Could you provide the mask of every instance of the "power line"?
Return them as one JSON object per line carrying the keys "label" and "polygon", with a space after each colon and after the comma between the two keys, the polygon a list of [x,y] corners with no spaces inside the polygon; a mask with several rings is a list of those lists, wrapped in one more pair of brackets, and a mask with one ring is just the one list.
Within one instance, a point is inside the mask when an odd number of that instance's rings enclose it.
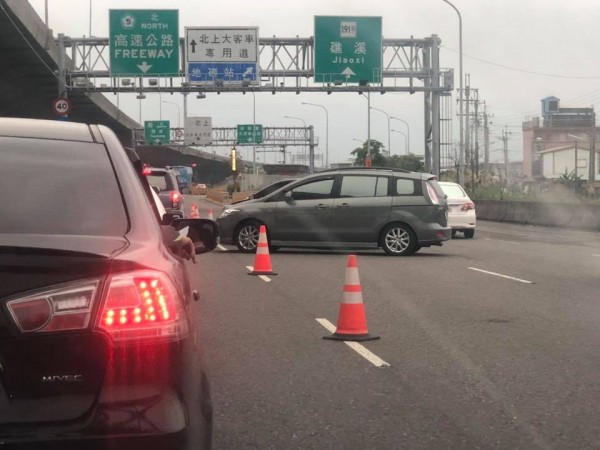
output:
{"label": "power line", "polygon": [[[590,76],[571,76],[552,74],[537,72],[513,67],[489,61],[476,57],[466,54],[463,50],[463,55],[475,60],[488,64],[509,70],[530,74],[548,77],[552,78],[571,79],[588,79],[592,80],[596,79],[600,79],[600,76],[588,77]],[[448,47],[443,46],[441,47],[454,53],[458,53],[457,51]]]}

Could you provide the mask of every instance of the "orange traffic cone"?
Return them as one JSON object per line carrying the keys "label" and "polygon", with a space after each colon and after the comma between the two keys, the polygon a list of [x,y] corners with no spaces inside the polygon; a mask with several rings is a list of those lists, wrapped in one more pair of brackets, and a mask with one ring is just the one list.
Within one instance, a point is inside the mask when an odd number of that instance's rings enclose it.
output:
{"label": "orange traffic cone", "polygon": [[266,227],[261,224],[260,229],[259,236],[253,269],[248,275],[276,275],[272,268],[269,251],[268,242],[266,234]]}
{"label": "orange traffic cone", "polygon": [[343,291],[343,299],[340,306],[336,331],[333,335],[323,337],[326,339],[348,341],[360,341],[375,340],[381,338],[378,336],[373,336],[368,333],[364,306],[362,296],[362,289],[360,284],[357,260],[356,255],[349,255],[345,275],[345,283]]}
{"label": "orange traffic cone", "polygon": [[209,209],[208,212],[208,219],[210,220],[214,220],[214,218],[213,214],[212,209]]}
{"label": "orange traffic cone", "polygon": [[192,204],[191,206],[191,210],[189,216],[189,218],[199,218],[199,214],[197,205],[196,204]]}

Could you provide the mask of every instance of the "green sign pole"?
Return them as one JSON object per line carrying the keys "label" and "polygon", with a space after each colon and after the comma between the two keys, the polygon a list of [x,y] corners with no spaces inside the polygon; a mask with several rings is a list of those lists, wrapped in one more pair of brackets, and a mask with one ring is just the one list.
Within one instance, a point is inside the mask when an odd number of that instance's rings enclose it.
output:
{"label": "green sign pole", "polygon": [[342,82],[347,83],[382,83],[382,17],[351,17],[315,16],[315,58],[315,69],[314,78],[315,82],[328,83]]}
{"label": "green sign pole", "polygon": [[109,10],[110,36],[110,66],[111,76],[133,76],[137,77],[150,76],[176,76],[180,75],[179,52],[179,33],[178,10]]}

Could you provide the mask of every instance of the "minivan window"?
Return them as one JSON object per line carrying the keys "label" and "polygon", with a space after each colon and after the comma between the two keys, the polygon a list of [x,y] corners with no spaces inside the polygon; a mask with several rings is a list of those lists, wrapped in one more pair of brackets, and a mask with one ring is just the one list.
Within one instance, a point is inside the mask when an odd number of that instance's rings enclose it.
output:
{"label": "minivan window", "polygon": [[420,192],[417,191],[416,186],[415,180],[409,179],[397,178],[395,183],[396,187],[396,195],[420,195]]}
{"label": "minivan window", "polygon": [[0,141],[0,233],[86,235],[124,235],[128,228],[128,220],[116,177],[104,145],[91,143],[4,137]]}
{"label": "minivan window", "polygon": [[340,197],[344,198],[353,197],[363,197],[386,196],[388,192],[388,182],[387,177],[361,176],[351,175],[347,175],[343,177],[341,186]]}
{"label": "minivan window", "polygon": [[307,183],[292,189],[292,197],[296,200],[302,200],[321,199],[330,198],[334,180],[332,179],[324,179]]}
{"label": "minivan window", "polygon": [[168,190],[168,184],[166,179],[167,175],[165,174],[151,174],[147,176],[147,178],[149,183],[151,187],[156,187],[161,191]]}

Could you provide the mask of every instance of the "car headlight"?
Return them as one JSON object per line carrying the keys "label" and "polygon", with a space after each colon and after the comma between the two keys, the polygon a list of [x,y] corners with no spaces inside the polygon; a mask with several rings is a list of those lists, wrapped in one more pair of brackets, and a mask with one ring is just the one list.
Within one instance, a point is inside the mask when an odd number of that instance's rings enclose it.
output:
{"label": "car headlight", "polygon": [[224,218],[234,213],[239,212],[239,209],[233,208],[227,208],[222,211],[218,217],[218,219]]}

